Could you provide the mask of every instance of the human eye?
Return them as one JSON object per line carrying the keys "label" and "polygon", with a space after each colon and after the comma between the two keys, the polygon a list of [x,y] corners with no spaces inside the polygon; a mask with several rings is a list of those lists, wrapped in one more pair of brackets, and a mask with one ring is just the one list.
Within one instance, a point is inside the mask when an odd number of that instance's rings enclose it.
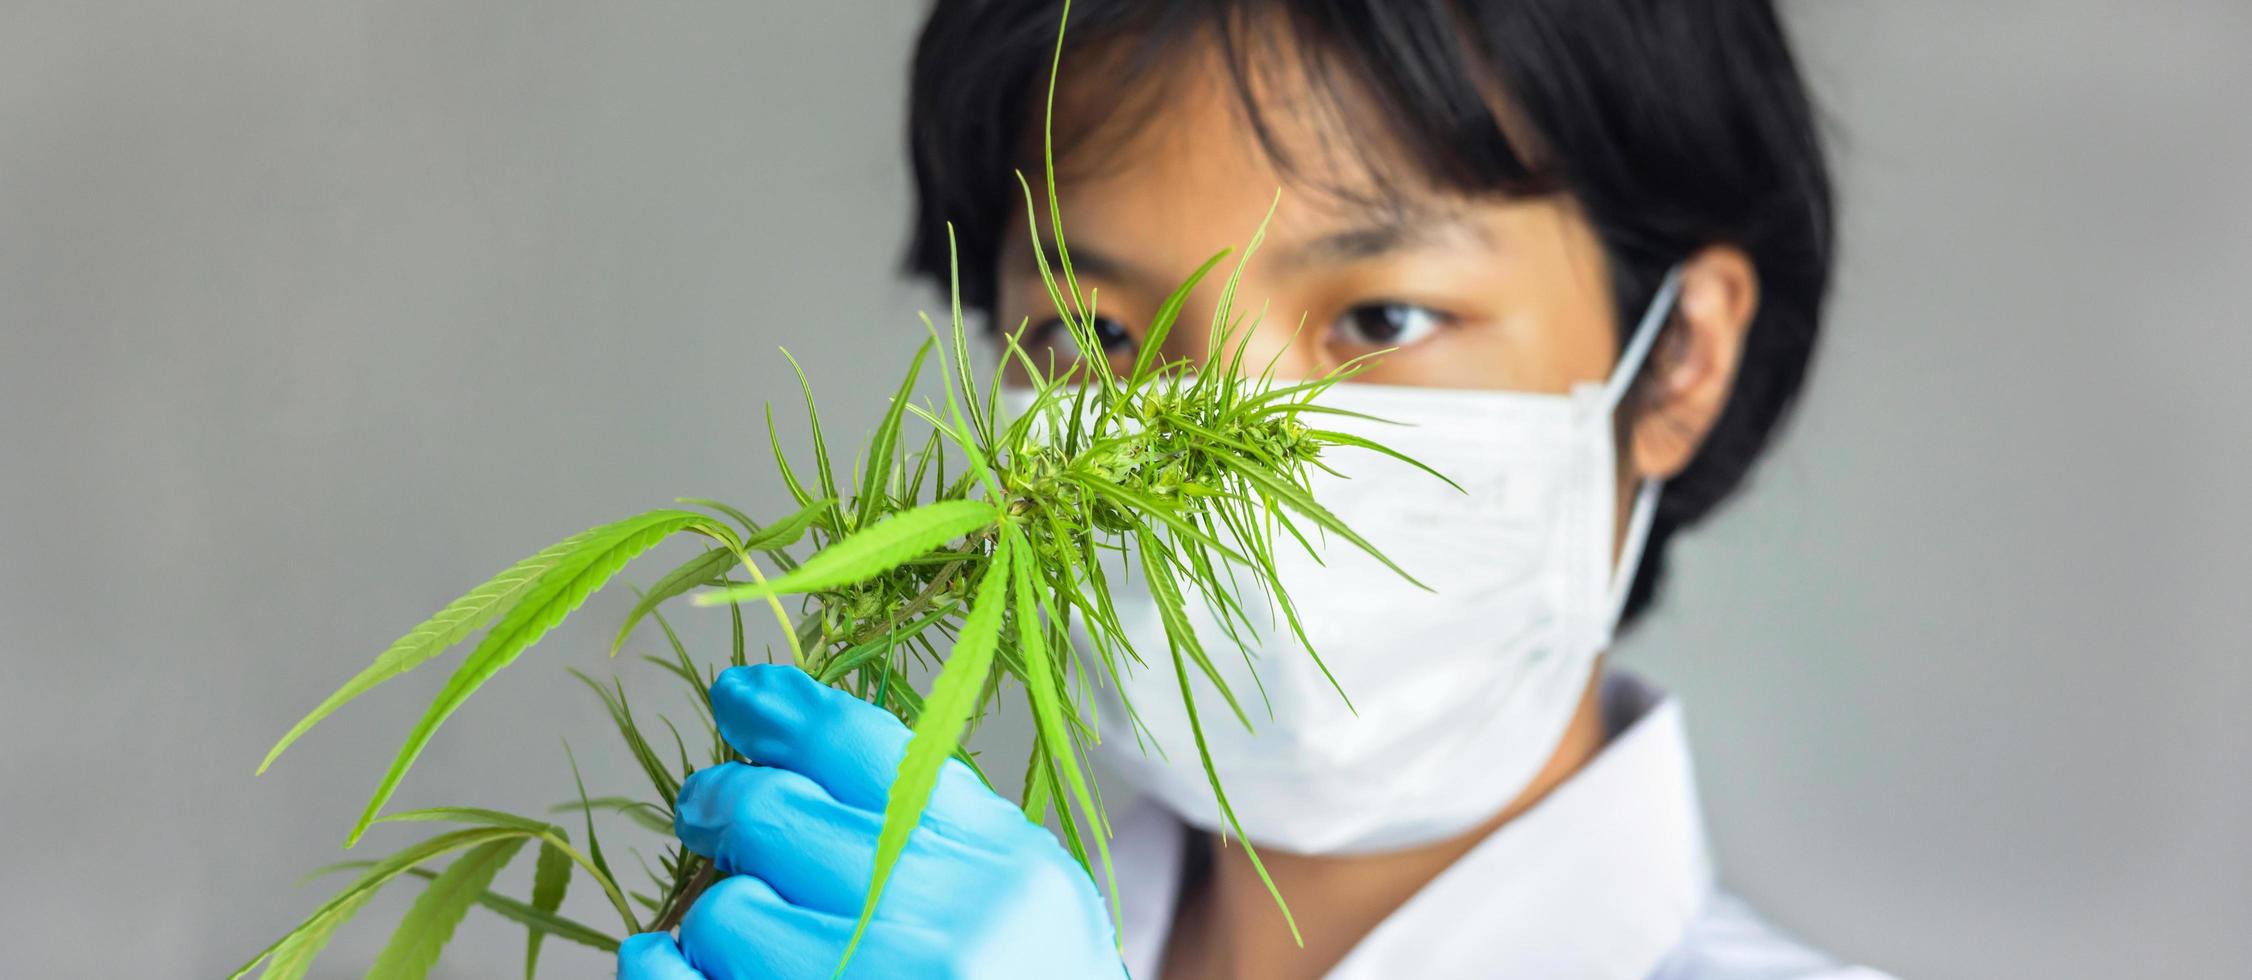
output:
{"label": "human eye", "polygon": [[1396,301],[1378,301],[1358,304],[1348,308],[1337,317],[1330,330],[1338,339],[1351,345],[1375,348],[1397,348],[1409,346],[1424,340],[1452,321],[1450,314],[1422,306]]}
{"label": "human eye", "polygon": [[[1046,350],[1054,352],[1061,358],[1075,359],[1082,354],[1070,332],[1059,318],[1051,318],[1033,325],[1023,333],[1022,346],[1028,350]],[[1132,356],[1138,346],[1135,338],[1122,322],[1110,317],[1097,315],[1088,324],[1104,358],[1113,360]]]}

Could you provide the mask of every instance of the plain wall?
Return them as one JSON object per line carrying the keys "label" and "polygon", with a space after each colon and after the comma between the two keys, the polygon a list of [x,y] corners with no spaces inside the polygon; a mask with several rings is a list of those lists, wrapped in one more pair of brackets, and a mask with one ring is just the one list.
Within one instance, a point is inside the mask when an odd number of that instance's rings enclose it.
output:
{"label": "plain wall", "polygon": [[[853,446],[903,365],[929,297],[895,277],[907,189],[900,142],[905,55],[918,14],[910,3],[9,2],[0,6],[0,932],[10,975],[210,977],[234,968],[326,894],[292,881],[330,859],[392,750],[452,664],[421,670],[334,716],[262,778],[251,769],[289,722],[421,617],[510,561],[574,530],[692,494],[783,512],[758,413],[772,399],[794,450],[805,445],[784,343],[813,376],[830,434]],[[2244,283],[2252,271],[2252,6],[2240,1],[1891,3],[1789,5],[1833,127],[1847,219],[1834,313],[1803,417],[1744,499],[1705,532],[1682,539],[1667,604],[1620,654],[1684,697],[1724,877],[1784,923],[1847,956],[1915,977],[2240,976],[2252,943],[2252,735],[2246,734],[2252,394]],[[631,790],[640,780],[565,665],[606,673],[603,643],[627,602],[614,591],[480,694],[435,739],[393,806],[463,803],[534,809],[572,795],[560,738],[568,733],[595,793]],[[522,933],[477,912],[438,972],[464,978],[516,971]],[[402,890],[337,939],[318,974],[356,976],[406,903]],[[551,942],[555,975],[608,975],[603,957]],[[617,926],[582,880],[567,910],[604,929]],[[724,620],[681,614],[706,651]],[[655,672],[619,661],[635,690],[661,691]],[[988,740],[1005,757],[1014,718]]]}

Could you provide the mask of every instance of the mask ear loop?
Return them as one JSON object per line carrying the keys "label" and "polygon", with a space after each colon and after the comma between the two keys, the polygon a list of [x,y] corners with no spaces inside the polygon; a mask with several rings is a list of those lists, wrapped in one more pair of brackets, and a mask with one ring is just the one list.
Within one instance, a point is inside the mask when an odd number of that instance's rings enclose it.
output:
{"label": "mask ear loop", "polygon": [[[1606,418],[1616,412],[1629,387],[1634,382],[1676,304],[1681,287],[1682,267],[1677,264],[1666,273],[1606,384],[1603,396]],[[1607,644],[1620,619],[1648,537],[1662,489],[1662,480],[1651,478],[1640,483],[1629,517],[1626,534],[1607,600],[1608,613],[1603,626]]]}
{"label": "mask ear loop", "polygon": [[1631,336],[1606,384],[1604,395],[1605,412],[1615,412],[1640,370],[1676,303],[1681,287],[1682,268],[1677,264],[1666,273],[1644,314]]}

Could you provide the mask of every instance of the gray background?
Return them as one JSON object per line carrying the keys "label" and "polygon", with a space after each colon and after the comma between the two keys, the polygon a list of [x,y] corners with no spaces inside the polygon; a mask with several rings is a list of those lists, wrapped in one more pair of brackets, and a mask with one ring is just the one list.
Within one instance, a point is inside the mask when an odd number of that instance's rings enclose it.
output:
{"label": "gray background", "polygon": [[[507,562],[575,529],[691,493],[779,512],[754,413],[770,397],[798,423],[777,343],[792,346],[829,400],[832,433],[865,430],[931,299],[893,277],[906,191],[899,144],[904,62],[916,4],[683,2],[102,3],[11,0],[0,6],[0,823],[0,956],[11,976],[212,976],[229,970],[321,897],[291,880],[329,859],[392,747],[446,670],[421,671],[338,715],[262,779],[250,770],[287,723],[418,618]],[[2252,264],[2251,6],[2240,2],[1892,3],[1794,5],[1808,68],[1833,117],[1849,222],[1830,343],[1800,425],[1739,508],[1680,548],[1672,601],[1623,655],[1685,696],[1725,876],[1786,924],[1849,956],[1916,977],[2242,975],[2252,936],[2252,741],[2241,722],[2252,666],[2245,622],[2251,347],[2242,288]],[[600,669],[600,628],[624,610],[608,595],[449,723],[398,800],[536,807],[567,795],[559,733],[571,732],[598,793],[635,783],[564,664]],[[462,978],[513,971],[520,934],[479,915],[440,970]],[[404,894],[336,941],[323,974],[347,977],[379,947]],[[608,975],[602,958],[551,944],[558,975]],[[570,908],[600,926],[608,915],[581,885]]]}

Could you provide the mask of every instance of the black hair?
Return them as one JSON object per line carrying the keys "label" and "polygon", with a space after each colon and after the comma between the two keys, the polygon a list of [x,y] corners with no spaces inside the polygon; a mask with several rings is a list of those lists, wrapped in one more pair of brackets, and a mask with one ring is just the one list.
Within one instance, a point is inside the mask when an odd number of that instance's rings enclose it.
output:
{"label": "black hair", "polygon": [[[1361,155],[1407,162],[1424,185],[1469,195],[1569,195],[1602,241],[1619,316],[1631,322],[1649,302],[1668,267],[1701,248],[1722,243],[1743,249],[1755,267],[1761,293],[1730,399],[1694,460],[1664,488],[1625,616],[1633,621],[1656,595],[1672,534],[1705,518],[1738,488],[1789,413],[1808,371],[1832,268],[1833,202],[1816,113],[1771,0],[1075,0],[1065,42],[1064,83],[1071,88],[1074,63],[1127,81],[1099,94],[1137,101],[1116,111],[1149,111],[1162,100],[1134,95],[1167,73],[1153,70],[1205,32],[1220,39],[1244,110],[1280,167],[1289,165],[1250,97],[1251,54],[1261,27],[1281,27],[1297,67],[1333,96],[1349,91],[1375,108],[1390,152]],[[908,137],[918,199],[907,267],[943,286],[958,253],[964,305],[990,314],[1007,222],[1021,219],[1017,170],[1038,174],[1038,118],[1062,8],[1060,0],[937,0],[921,34],[912,67]],[[1058,158],[1072,148],[1059,112]]]}

